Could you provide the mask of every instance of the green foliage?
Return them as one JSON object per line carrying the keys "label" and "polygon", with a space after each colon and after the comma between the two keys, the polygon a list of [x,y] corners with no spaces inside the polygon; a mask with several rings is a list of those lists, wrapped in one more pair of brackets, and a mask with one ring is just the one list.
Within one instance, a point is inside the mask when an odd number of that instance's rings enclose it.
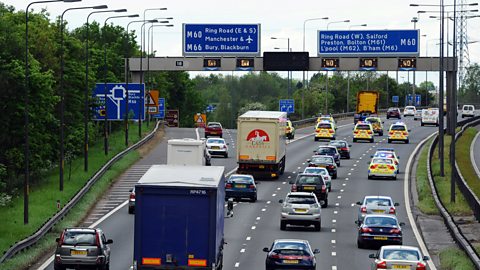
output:
{"label": "green foliage", "polygon": [[471,270],[475,269],[473,264],[465,253],[460,249],[456,247],[448,248],[442,250],[439,255],[441,268],[439,269],[446,270],[455,270],[459,269],[464,270]]}
{"label": "green foliage", "polygon": [[418,164],[416,171],[416,185],[418,197],[419,201],[417,207],[425,214],[434,215],[439,213],[433,198],[432,193],[429,182],[427,172],[427,165],[428,151],[433,139],[424,145],[419,159]]}
{"label": "green foliage", "polygon": [[463,84],[459,90],[459,103],[469,104],[476,103],[476,104],[480,103],[480,80],[478,79],[480,76],[480,65],[476,63],[471,66],[467,68],[466,76],[465,76]]}

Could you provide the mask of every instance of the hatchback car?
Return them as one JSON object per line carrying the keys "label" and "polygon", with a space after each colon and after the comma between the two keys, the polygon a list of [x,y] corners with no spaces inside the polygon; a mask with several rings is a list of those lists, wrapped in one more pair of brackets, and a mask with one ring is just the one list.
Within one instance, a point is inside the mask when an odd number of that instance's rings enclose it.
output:
{"label": "hatchback car", "polygon": [[336,132],[335,129],[334,124],[328,121],[324,121],[317,123],[315,129],[315,133],[314,140],[317,141],[321,139],[326,139],[335,140],[335,136]]}
{"label": "hatchback car", "polygon": [[[375,214],[368,214],[364,217],[364,221],[359,225],[357,237],[357,248],[363,248],[372,244],[380,244],[381,246],[385,245],[390,244],[402,245],[403,241],[402,235],[402,231],[401,227],[405,223],[399,223],[395,215]],[[358,224],[358,220],[354,222]]]}
{"label": "hatchback car", "polygon": [[209,154],[213,156],[214,155],[219,155],[228,158],[228,145],[223,138],[208,138],[206,141],[206,147]]}
{"label": "hatchback car", "polygon": [[374,259],[371,265],[371,270],[386,269],[400,269],[423,270],[427,270],[427,261],[431,259],[427,256],[423,256],[419,248],[411,246],[387,245],[389,246],[383,246],[374,254],[370,254],[368,258]]}
{"label": "hatchback car", "polygon": [[292,139],[294,139],[295,133],[295,129],[291,121],[289,120],[287,120],[286,124],[285,133],[287,138],[291,140]]}
{"label": "hatchback car", "polygon": [[60,237],[56,239],[57,245],[54,258],[54,270],[62,270],[68,268],[91,267],[99,269],[109,269],[110,261],[110,249],[109,245],[113,243],[112,239],[107,240],[102,230],[91,228],[68,228],[63,230]]}
{"label": "hatchback car", "polygon": [[322,167],[306,167],[303,172],[303,173],[308,174],[318,174],[322,176],[326,184],[327,188],[330,193],[331,189],[331,177],[327,169]]}
{"label": "hatchback car", "polygon": [[423,109],[417,109],[415,113],[413,118],[416,122],[416,120],[421,120],[422,116],[422,113]]}
{"label": "hatchback car", "polygon": [[221,139],[223,136],[223,129],[221,123],[217,122],[209,122],[205,128],[205,138],[207,138],[210,136],[219,136]]}
{"label": "hatchback car", "polygon": [[316,270],[316,262],[315,255],[321,252],[317,249],[312,250],[308,240],[290,239],[276,239],[272,244],[270,248],[266,247],[262,250],[267,253],[265,264],[265,270],[284,269],[303,269]]}
{"label": "hatchback car", "polygon": [[345,141],[343,140],[333,140],[335,141],[330,141],[329,145],[331,146],[335,146],[337,149],[339,153],[341,158],[350,159],[350,147],[352,146]]}
{"label": "hatchback car", "polygon": [[315,155],[327,155],[333,157],[338,167],[340,166],[340,155],[336,147],[334,146],[328,146],[322,145],[324,146],[320,146],[315,150],[313,151]]}
{"label": "hatchback car", "polygon": [[404,109],[404,113],[403,111],[404,117],[409,116],[414,116],[414,115],[416,111],[416,107],[414,106],[406,106]]}
{"label": "hatchback car", "polygon": [[399,169],[400,167],[399,162],[400,156],[397,156],[393,148],[378,148],[374,155],[371,156],[371,158],[391,158],[393,159],[395,164],[397,167],[397,174],[399,173]]}
{"label": "hatchback car", "polygon": [[461,113],[462,118],[467,117],[474,117],[475,115],[475,107],[472,105],[463,105],[462,110],[462,115]]}
{"label": "hatchback car", "polygon": [[410,129],[409,131],[405,123],[401,122],[397,122],[397,123],[392,124],[389,129],[388,138],[388,143],[390,143],[396,141],[402,141],[407,144],[409,143],[409,135]]}
{"label": "hatchback car", "polygon": [[330,175],[333,179],[337,179],[337,166],[333,158],[333,157],[325,155],[314,155],[316,156],[312,156],[312,158],[307,160],[308,163],[308,167],[322,167],[326,168]]}
{"label": "hatchback car", "polygon": [[226,199],[230,198],[234,198],[238,200],[242,198],[249,198],[254,203],[257,199],[257,189],[255,181],[253,175],[237,174],[233,174],[226,180],[225,185]]}
{"label": "hatchback car", "polygon": [[400,109],[395,107],[390,107],[392,108],[388,108],[386,115],[387,120],[388,119],[393,118],[401,119],[401,116]]}
{"label": "hatchback car", "polygon": [[317,199],[316,195],[314,193],[300,192],[289,192],[284,200],[279,200],[279,203],[282,203],[282,207],[280,221],[280,229],[285,231],[288,225],[294,225],[309,226],[313,225],[316,231],[321,231],[321,206]]}
{"label": "hatchback car", "polygon": [[383,121],[378,117],[369,117],[365,119],[365,121],[370,123],[372,126],[374,133],[378,134],[379,136],[383,136]]}
{"label": "hatchback car", "polygon": [[336,123],[334,119],[331,115],[322,115],[317,118],[317,123],[324,121],[327,121],[333,124],[336,131],[337,127]]}
{"label": "hatchback car", "polygon": [[400,205],[398,203],[394,203],[391,197],[387,196],[365,196],[363,200],[355,203],[360,206],[357,217],[359,223],[363,222],[364,217],[368,214],[389,214],[396,215],[396,209],[395,207]]}
{"label": "hatchback car", "polygon": [[353,142],[357,142],[359,140],[367,140],[372,143],[374,142],[374,133],[372,125],[368,122],[358,122],[355,126],[353,132]]}
{"label": "hatchback car", "polygon": [[368,173],[368,179],[379,178],[390,178],[396,180],[397,178],[398,171],[397,167],[393,158],[372,158],[372,159],[369,164]]}
{"label": "hatchback car", "polygon": [[128,203],[128,213],[130,214],[134,214],[135,212],[135,188],[131,189],[130,190],[130,191]]}
{"label": "hatchback car", "polygon": [[315,194],[318,200],[321,204],[323,209],[328,206],[328,191],[325,182],[322,177],[316,174],[305,174],[301,173],[303,174],[298,174],[295,180],[288,182],[293,185],[291,187],[291,192],[310,192]]}

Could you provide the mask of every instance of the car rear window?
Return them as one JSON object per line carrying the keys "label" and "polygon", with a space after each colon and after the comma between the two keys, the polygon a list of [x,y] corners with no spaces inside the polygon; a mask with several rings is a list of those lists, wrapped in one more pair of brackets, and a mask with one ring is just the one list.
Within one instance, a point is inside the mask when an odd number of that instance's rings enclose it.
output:
{"label": "car rear window", "polygon": [[380,158],[377,158],[373,159],[372,163],[377,164],[391,164],[394,162],[390,159]]}
{"label": "car rear window", "polygon": [[207,142],[208,143],[220,144],[224,144],[224,140],[218,139],[208,139]]}
{"label": "car rear window", "polygon": [[397,222],[396,219],[388,217],[381,217],[377,216],[373,217],[368,217],[368,215],[365,219],[364,224],[368,226],[397,226]]}
{"label": "car rear window", "polygon": [[323,182],[321,178],[317,176],[299,176],[296,182],[298,184],[308,184],[306,185],[313,184],[319,185],[323,184]]}
{"label": "car rear window", "polygon": [[317,125],[317,129],[318,128],[322,129],[321,128],[329,129],[331,128],[331,124],[329,123],[321,123]]}
{"label": "car rear window", "polygon": [[312,196],[305,196],[292,195],[288,196],[286,201],[287,203],[296,204],[315,204],[316,202],[315,198]]}
{"label": "car rear window", "polygon": [[365,205],[370,206],[391,206],[391,203],[389,199],[381,198],[367,198],[365,201]]}
{"label": "car rear window", "polygon": [[230,177],[228,180],[228,182],[241,183],[249,183],[253,180],[249,177],[247,176],[236,176],[234,177]]}
{"label": "car rear window", "polygon": [[222,127],[218,124],[215,124],[212,123],[208,124],[208,127],[213,128],[220,128]]}
{"label": "car rear window", "polygon": [[357,125],[356,129],[361,130],[370,130],[370,126],[368,125]]}
{"label": "car rear window", "polygon": [[333,162],[332,157],[315,157],[313,158],[312,158],[311,162],[314,163],[331,163]]}
{"label": "car rear window", "polygon": [[287,255],[306,255],[308,254],[307,249],[308,251],[308,247],[303,243],[286,242],[282,242],[280,243],[276,243],[273,249],[276,253]]}
{"label": "car rear window", "polygon": [[346,147],[346,143],[344,142],[332,141],[334,142],[330,142],[330,145],[337,147]]}
{"label": "car rear window", "polygon": [[96,237],[94,232],[74,231],[66,231],[64,235],[64,238],[63,243],[67,245],[74,245],[83,246],[81,245],[87,246],[96,245]]}
{"label": "car rear window", "polygon": [[333,148],[327,147],[321,147],[317,149],[317,153],[322,154],[335,154],[336,152],[337,151]]}
{"label": "car rear window", "polygon": [[394,158],[394,157],[393,153],[383,152],[379,152],[375,153],[374,157],[389,158]]}
{"label": "car rear window", "polygon": [[382,255],[383,259],[390,260],[403,260],[416,261],[420,260],[420,255],[418,251],[412,250],[403,250],[385,249]]}
{"label": "car rear window", "polygon": [[401,131],[405,131],[405,129],[406,131],[405,126],[401,125],[395,125],[391,127],[391,130]]}
{"label": "car rear window", "polygon": [[307,167],[304,171],[304,173],[308,173],[317,174],[325,175],[329,173],[328,172],[326,169],[322,168],[317,168]]}

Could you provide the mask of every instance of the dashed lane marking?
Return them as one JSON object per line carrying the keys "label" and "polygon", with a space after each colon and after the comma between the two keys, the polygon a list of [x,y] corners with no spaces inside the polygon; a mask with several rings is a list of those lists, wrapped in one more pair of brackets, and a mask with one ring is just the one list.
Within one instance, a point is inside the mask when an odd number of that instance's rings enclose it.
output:
{"label": "dashed lane marking", "polygon": [[251,237],[249,235],[247,238],[246,236],[246,241],[250,241],[251,239]]}
{"label": "dashed lane marking", "polygon": [[340,204],[339,203],[335,203],[335,206],[339,206]]}
{"label": "dashed lane marking", "polygon": [[331,240],[331,243],[334,244],[336,243],[336,240]]}
{"label": "dashed lane marking", "polygon": [[260,217],[256,217],[256,220],[260,220],[262,218]]}
{"label": "dashed lane marking", "polygon": [[336,229],[331,229],[331,232],[334,233],[336,232]]}
{"label": "dashed lane marking", "polygon": [[268,204],[269,204],[272,202],[270,201],[265,202]]}
{"label": "dashed lane marking", "polygon": [[338,214],[338,211],[335,211],[332,213],[337,214]]}
{"label": "dashed lane marking", "polygon": [[332,257],[333,256],[336,256],[336,252],[331,252]]}
{"label": "dashed lane marking", "polygon": [[266,210],[266,208],[261,209],[262,212],[265,212]]}
{"label": "dashed lane marking", "polygon": [[341,199],[342,196],[337,196],[338,199]]}
{"label": "dashed lane marking", "polygon": [[251,229],[254,230],[256,229],[256,226],[252,226]]}
{"label": "dashed lane marking", "polygon": [[244,247],[243,249],[240,250],[240,253],[244,253],[245,251]]}
{"label": "dashed lane marking", "polygon": [[239,262],[236,262],[234,266],[234,267],[238,268],[240,264]]}
{"label": "dashed lane marking", "polygon": [[334,219],[333,218],[332,223],[336,223],[336,220]]}
{"label": "dashed lane marking", "polygon": [[271,195],[274,197],[277,195],[275,193]]}

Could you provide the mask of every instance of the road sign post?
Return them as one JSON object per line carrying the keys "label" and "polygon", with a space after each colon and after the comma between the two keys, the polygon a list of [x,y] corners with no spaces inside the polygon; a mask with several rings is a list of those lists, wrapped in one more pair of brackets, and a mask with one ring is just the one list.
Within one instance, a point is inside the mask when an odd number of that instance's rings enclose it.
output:
{"label": "road sign post", "polygon": [[[93,96],[96,100],[98,105],[94,110],[94,120],[105,120],[105,116],[110,121],[123,121],[126,113],[133,114],[129,119],[138,119],[139,114],[142,120],[145,118],[144,93],[144,84],[135,84],[129,83],[129,90],[128,92],[129,96],[128,100],[129,104],[129,112],[126,112],[126,85],[123,83],[107,83],[107,89],[104,88],[105,83],[98,83],[94,90]],[[108,109],[107,113],[109,115],[105,115],[105,89],[106,91]],[[141,106],[138,106],[139,102]]]}
{"label": "road sign post", "polygon": [[154,118],[163,119],[165,118],[165,98],[159,98],[158,101],[158,113],[153,115],[152,117]]}
{"label": "road sign post", "polygon": [[293,99],[283,99],[279,100],[279,111],[290,113],[294,113],[295,111],[295,103]]}

